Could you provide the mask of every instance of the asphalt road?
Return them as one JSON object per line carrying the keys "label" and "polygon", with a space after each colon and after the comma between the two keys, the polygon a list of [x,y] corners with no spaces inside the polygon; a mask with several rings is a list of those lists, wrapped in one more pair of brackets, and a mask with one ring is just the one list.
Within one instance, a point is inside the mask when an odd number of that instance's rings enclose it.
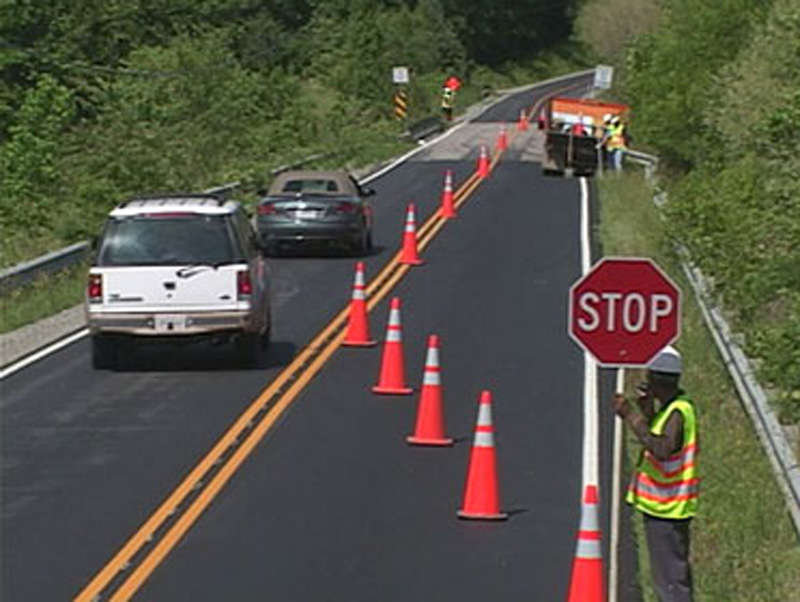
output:
{"label": "asphalt road", "polygon": [[[567,336],[567,289],[580,273],[578,180],[545,178],[529,152],[538,134],[523,135],[423,253],[426,265],[413,268],[390,295],[402,297],[406,367],[412,386],[419,387],[428,334],[441,335],[447,429],[457,445],[443,449],[409,448],[403,438],[412,431],[417,397],[384,398],[370,393],[378,373],[381,349],[339,349],[273,427],[199,520],[144,584],[136,600],[462,600],[563,600],[567,589],[580,511],[583,355]],[[2,381],[2,600],[67,600],[80,592],[242,412],[349,299],[354,259],[299,255],[273,259],[275,342],[258,370],[238,370],[228,348],[159,349],[130,353],[122,372],[92,371],[85,339]],[[444,169],[455,169],[456,186],[472,174],[479,141],[493,141],[499,119],[512,123],[542,94],[540,90],[518,94],[490,110],[492,119],[469,126],[374,180],[377,251],[366,259],[368,280],[399,247],[406,203],[415,202],[419,224],[438,208]],[[501,524],[457,520],[480,391],[492,390],[502,504],[512,516]],[[601,486],[608,484],[610,417],[602,403]],[[382,339],[388,311],[388,296],[370,314],[373,335]],[[600,394],[607,399],[612,375],[603,373]]]}

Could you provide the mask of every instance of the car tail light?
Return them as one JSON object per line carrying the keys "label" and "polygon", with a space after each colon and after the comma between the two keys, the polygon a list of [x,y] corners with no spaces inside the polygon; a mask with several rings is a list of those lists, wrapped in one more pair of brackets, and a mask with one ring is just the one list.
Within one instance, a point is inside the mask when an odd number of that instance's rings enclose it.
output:
{"label": "car tail light", "polygon": [[252,282],[249,271],[245,270],[237,272],[237,295],[239,300],[245,300],[249,299],[253,291]]}
{"label": "car tail light", "polygon": [[274,203],[268,202],[262,204],[258,206],[257,213],[260,215],[274,215],[277,211]]}
{"label": "car tail light", "polygon": [[358,206],[353,203],[343,202],[336,204],[335,211],[339,213],[356,213],[358,210]]}
{"label": "car tail light", "polygon": [[102,302],[103,288],[102,275],[98,274],[90,274],[89,277],[87,287],[87,296],[90,303],[98,303]]}

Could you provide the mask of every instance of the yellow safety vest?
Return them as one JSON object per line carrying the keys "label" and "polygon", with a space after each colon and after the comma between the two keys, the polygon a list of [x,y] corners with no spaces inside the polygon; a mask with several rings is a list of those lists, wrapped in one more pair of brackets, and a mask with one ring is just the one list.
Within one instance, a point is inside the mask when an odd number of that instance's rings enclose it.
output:
{"label": "yellow safety vest", "polygon": [[620,124],[619,126],[612,127],[607,145],[608,150],[625,149],[624,126]]}
{"label": "yellow safety vest", "polygon": [[635,474],[627,492],[626,501],[642,512],[655,517],[671,519],[685,519],[693,517],[697,511],[699,484],[696,462],[698,453],[697,438],[697,425],[695,409],[690,399],[679,395],[657,414],[653,419],[650,426],[651,434],[661,435],[672,411],[680,411],[683,419],[683,444],[680,450],[665,461],[660,461],[646,449],[642,452]]}
{"label": "yellow safety vest", "polygon": [[442,108],[448,109],[453,107],[455,98],[455,92],[449,88],[444,88],[441,104]]}

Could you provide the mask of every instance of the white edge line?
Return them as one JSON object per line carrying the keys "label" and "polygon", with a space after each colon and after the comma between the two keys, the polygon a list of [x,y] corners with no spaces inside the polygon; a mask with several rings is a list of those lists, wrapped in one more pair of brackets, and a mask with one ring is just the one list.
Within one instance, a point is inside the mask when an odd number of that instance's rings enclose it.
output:
{"label": "white edge line", "polygon": [[[584,351],[584,393],[583,397],[584,413],[582,493],[588,484],[599,486],[599,411],[597,361],[588,351]],[[610,516],[611,517],[609,554],[611,558],[608,578],[609,592],[613,597],[609,596],[609,602],[616,602],[617,566],[616,560],[617,554],[618,509],[619,503],[618,486],[612,484]],[[591,267],[589,194],[588,180],[583,176],[580,180],[581,190],[581,217],[580,221],[581,237],[581,266],[582,276],[586,275]],[[618,478],[618,468],[616,460],[616,444],[617,432],[622,433],[615,422],[615,449],[613,462],[612,481]],[[617,371],[617,389],[619,389],[622,370]]]}
{"label": "white edge line", "polygon": [[[608,590],[608,602],[617,602],[618,596],[618,585],[619,521],[619,514],[621,486],[621,475],[623,444],[623,426],[622,419],[615,415],[613,427],[613,452],[611,498],[609,561]],[[624,394],[624,386],[625,370],[621,366],[617,371],[616,378],[615,393]]]}
{"label": "white edge line", "polygon": [[[588,352],[584,350],[584,390],[583,403],[584,409],[583,464],[582,491],[589,485],[598,485],[599,465],[599,458],[598,431],[597,366],[596,359]],[[581,266],[582,276],[589,272],[591,265],[589,213],[589,193],[587,179],[583,176],[580,180],[581,192],[581,216],[580,220],[581,238]]]}
{"label": "white edge line", "polygon": [[0,380],[2,380],[18,371],[39,360],[71,344],[88,335],[89,330],[85,328],[57,341],[25,357],[21,360],[8,366],[0,371]]}
{"label": "white edge line", "polygon": [[362,183],[367,183],[377,178],[394,169],[401,164],[405,162],[413,156],[423,151],[429,146],[438,142],[446,138],[466,125],[469,121],[466,120],[452,127],[437,137],[421,142],[419,146],[400,157],[388,165],[362,179]]}

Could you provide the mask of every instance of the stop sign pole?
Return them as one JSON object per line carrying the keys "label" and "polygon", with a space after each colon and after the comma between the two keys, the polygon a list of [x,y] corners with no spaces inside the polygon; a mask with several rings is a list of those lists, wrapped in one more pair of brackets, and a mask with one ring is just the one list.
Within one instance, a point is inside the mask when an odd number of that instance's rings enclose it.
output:
{"label": "stop sign pole", "polygon": [[681,297],[679,288],[652,260],[645,258],[604,258],[595,264],[589,272],[574,283],[570,289],[569,304],[569,334],[581,347],[593,355],[600,365],[608,367],[646,366],[662,348],[676,340],[679,335]]}

